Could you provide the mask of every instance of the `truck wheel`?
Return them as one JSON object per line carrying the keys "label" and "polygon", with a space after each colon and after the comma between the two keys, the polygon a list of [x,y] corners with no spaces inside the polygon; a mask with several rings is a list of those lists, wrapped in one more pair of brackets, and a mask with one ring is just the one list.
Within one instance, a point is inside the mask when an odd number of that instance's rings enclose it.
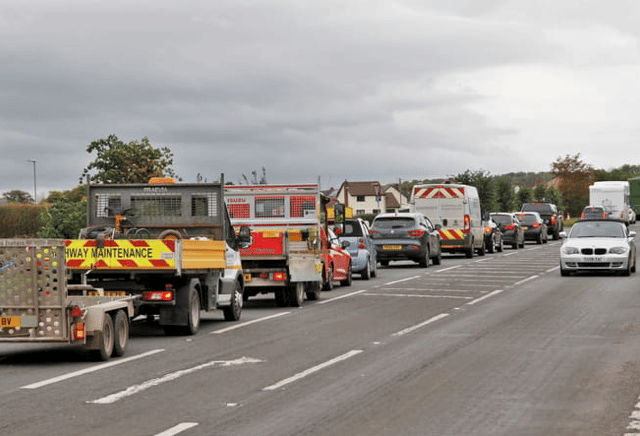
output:
{"label": "truck wheel", "polygon": [[469,249],[466,250],[465,253],[466,258],[473,258],[475,253],[474,250],[473,244],[472,244]]}
{"label": "truck wheel", "polygon": [[175,309],[179,310],[182,316],[186,311],[186,324],[178,325],[163,325],[164,332],[170,335],[194,335],[198,332],[200,324],[200,299],[197,287],[198,279],[192,279],[190,283],[179,288],[179,292],[176,303]]}
{"label": "truck wheel", "polygon": [[194,335],[198,332],[200,324],[200,301],[199,294],[198,290],[194,287],[190,286],[189,292],[188,307],[188,317],[187,321],[188,323],[183,332],[188,335]]}
{"label": "truck wheel", "polygon": [[236,321],[240,319],[242,310],[243,302],[242,287],[240,283],[236,280],[235,287],[232,293],[230,299],[230,305],[223,308],[224,319],[227,321]]}
{"label": "truck wheel", "polygon": [[115,314],[113,323],[114,325],[114,339],[113,356],[121,356],[124,354],[126,347],[128,343],[129,335],[129,321],[126,314],[123,310],[118,310]]}
{"label": "truck wheel", "polygon": [[287,289],[283,287],[284,288],[279,288],[274,291],[275,295],[276,305],[279,307],[286,307],[290,305],[288,303],[289,301]]}
{"label": "truck wheel", "polygon": [[350,261],[348,267],[347,271],[347,275],[345,279],[341,281],[340,282],[341,286],[351,286],[352,284],[352,265]]}
{"label": "truck wheel", "polygon": [[292,284],[285,288],[289,295],[288,299],[291,307],[302,307],[304,299],[305,287],[304,282],[297,282]]}
{"label": "truck wheel", "polygon": [[100,348],[96,350],[96,355],[99,359],[104,361],[109,360],[113,352],[114,348],[114,325],[111,316],[107,313],[104,314],[101,336],[100,344]]}
{"label": "truck wheel", "polygon": [[315,301],[320,299],[321,290],[321,286],[320,282],[307,282],[306,285],[306,299]]}

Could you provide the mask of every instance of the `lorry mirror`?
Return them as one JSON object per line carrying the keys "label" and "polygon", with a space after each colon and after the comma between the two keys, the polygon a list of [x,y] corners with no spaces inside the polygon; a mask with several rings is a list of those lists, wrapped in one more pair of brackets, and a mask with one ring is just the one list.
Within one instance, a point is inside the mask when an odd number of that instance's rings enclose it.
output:
{"label": "lorry mirror", "polygon": [[448,221],[447,219],[443,219],[442,221],[442,225],[446,227],[448,225]]}
{"label": "lorry mirror", "polygon": [[250,246],[252,242],[252,239],[250,227],[246,226],[242,226],[239,230],[238,237],[238,243],[240,244],[241,248],[246,248]]}

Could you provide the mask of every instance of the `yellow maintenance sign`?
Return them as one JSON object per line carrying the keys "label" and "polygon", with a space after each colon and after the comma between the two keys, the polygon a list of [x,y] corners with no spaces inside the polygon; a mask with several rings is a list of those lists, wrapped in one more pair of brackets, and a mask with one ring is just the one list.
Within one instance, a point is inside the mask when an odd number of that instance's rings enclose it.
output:
{"label": "yellow maintenance sign", "polygon": [[106,240],[99,242],[95,240],[69,240],[65,241],[66,246],[65,250],[67,267],[73,269],[176,269],[176,240],[122,240]]}

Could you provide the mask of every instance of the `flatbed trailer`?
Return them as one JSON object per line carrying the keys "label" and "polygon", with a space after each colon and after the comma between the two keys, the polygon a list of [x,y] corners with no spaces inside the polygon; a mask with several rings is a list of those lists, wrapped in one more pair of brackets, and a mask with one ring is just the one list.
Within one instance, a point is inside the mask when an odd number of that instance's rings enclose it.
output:
{"label": "flatbed trailer", "polygon": [[97,289],[91,286],[68,286],[65,256],[65,240],[42,240],[0,239],[0,342],[13,343],[23,342],[44,343],[83,344],[103,361],[123,354],[128,343],[130,322],[135,313],[133,296],[105,296],[102,289]]}

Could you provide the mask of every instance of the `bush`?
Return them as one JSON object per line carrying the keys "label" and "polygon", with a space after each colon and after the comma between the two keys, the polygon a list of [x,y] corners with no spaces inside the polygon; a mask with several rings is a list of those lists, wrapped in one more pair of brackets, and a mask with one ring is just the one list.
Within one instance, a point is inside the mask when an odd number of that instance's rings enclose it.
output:
{"label": "bush", "polygon": [[38,232],[42,227],[41,214],[45,207],[41,205],[25,204],[9,204],[0,207],[0,238],[29,238],[36,237]]}

